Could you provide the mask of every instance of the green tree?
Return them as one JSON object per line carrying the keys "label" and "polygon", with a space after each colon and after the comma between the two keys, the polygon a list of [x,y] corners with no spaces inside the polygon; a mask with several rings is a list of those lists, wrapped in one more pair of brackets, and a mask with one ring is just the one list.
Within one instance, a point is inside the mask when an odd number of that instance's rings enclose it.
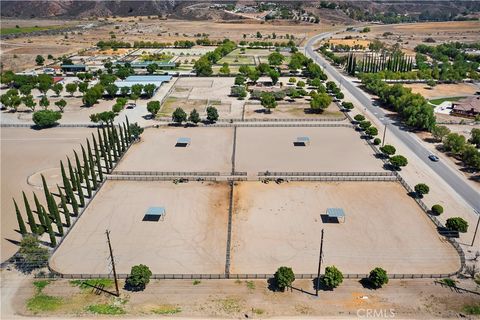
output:
{"label": "green tree", "polygon": [[144,92],[148,99],[149,98],[153,97],[154,93],[155,93],[156,87],[154,84],[146,84],[143,88]]}
{"label": "green tree", "polygon": [[335,288],[343,282],[343,275],[341,271],[339,270],[334,266],[329,266],[325,268],[325,273],[322,279],[323,284],[328,288],[332,289]]}
{"label": "green tree", "polygon": [[24,192],[22,191],[23,198],[26,211],[27,215],[28,223],[32,234],[38,234],[37,224],[36,223],[32,212],[27,198]]}
{"label": "green tree", "polygon": [[219,117],[218,112],[216,108],[212,106],[208,106],[206,110],[207,114],[207,120],[212,123],[217,121]]}
{"label": "green tree", "polygon": [[65,219],[66,225],[68,227],[72,226],[71,225],[70,214],[67,206],[67,202],[65,197],[62,191],[58,185],[57,186],[58,191],[61,201],[61,205]]}
{"label": "green tree", "polygon": [[35,61],[38,66],[39,66],[43,65],[45,60],[41,55],[37,55]]}
{"label": "green tree", "polygon": [[361,121],[359,125],[360,128],[365,131],[366,130],[371,126],[371,122],[369,121]]}
{"label": "green tree", "polygon": [[105,86],[105,89],[108,95],[112,98],[116,95],[119,89],[116,85],[112,83],[113,84],[107,84],[109,85]]}
{"label": "green tree", "polygon": [[225,75],[229,75],[230,73],[230,69],[228,63],[225,62],[219,70],[219,73]]}
{"label": "green tree", "polygon": [[64,111],[65,106],[66,108],[67,102],[63,99],[60,100],[55,102],[55,104],[59,109],[62,114]]}
{"label": "green tree", "polygon": [[464,136],[460,134],[454,133],[450,133],[445,136],[443,140],[443,145],[446,151],[451,152],[454,154],[461,154],[465,146],[466,140]]}
{"label": "green tree", "polygon": [[448,127],[444,126],[434,126],[431,131],[433,137],[438,141],[442,141],[442,140],[446,135],[450,134],[450,130]]}
{"label": "green tree", "polygon": [[400,155],[397,155],[390,157],[389,161],[393,168],[393,169],[397,170],[401,168],[399,167],[403,167],[407,165],[408,163],[408,161],[404,156]]}
{"label": "green tree", "polygon": [[40,110],[42,111],[38,111],[33,114],[33,120],[36,125],[41,128],[45,128],[54,126],[62,117],[61,113],[57,111],[49,110]]}
{"label": "green tree", "polygon": [[268,74],[272,81],[272,84],[275,85],[277,84],[280,76],[280,73],[276,70],[272,69],[272,70],[268,72]]}
{"label": "green tree", "polygon": [[247,96],[247,92],[244,86],[240,85],[235,86],[231,87],[231,91],[230,95],[235,97],[239,97],[239,99],[242,99],[246,97]]}
{"label": "green tree", "polygon": [[180,124],[185,121],[187,120],[187,115],[185,111],[181,108],[176,108],[176,109],[172,114],[172,121],[176,123]]}
{"label": "green tree", "polygon": [[156,115],[160,109],[160,102],[158,101],[149,101],[147,104],[147,111],[151,113],[152,118],[155,118]]}
{"label": "green tree", "polygon": [[83,94],[85,94],[87,92],[88,88],[88,82],[80,82],[78,85],[78,91],[82,93]]}
{"label": "green tree", "polygon": [[141,127],[136,123],[135,123],[128,125],[129,130],[130,134],[130,136],[134,139],[132,140],[137,140],[143,132],[144,130],[145,129]]}
{"label": "green tree", "polygon": [[20,211],[16,202],[15,199],[13,199],[17,220],[19,226],[19,230],[20,232],[23,236],[27,234],[27,230],[23,219],[21,215]]}
{"label": "green tree", "polygon": [[358,122],[364,121],[365,120],[365,116],[361,115],[362,114],[358,114],[354,116],[354,120],[356,120]]}
{"label": "green tree", "polygon": [[446,226],[448,229],[464,233],[467,232],[468,228],[468,224],[463,218],[459,217],[453,217],[446,220]]}
{"label": "green tree", "polygon": [[424,197],[422,196],[429,193],[429,186],[423,183],[418,183],[420,184],[415,185],[414,189],[416,194],[419,198],[420,198]]}
{"label": "green tree", "polygon": [[368,127],[365,131],[366,134],[371,137],[378,135],[378,129],[375,127]]}
{"label": "green tree", "polygon": [[476,145],[477,148],[480,148],[480,129],[478,128],[473,128],[471,131],[471,137],[469,141],[473,144]]}
{"label": "green tree", "polygon": [[47,266],[49,254],[47,249],[40,246],[40,242],[35,235],[27,235],[23,237],[20,243],[19,253],[17,263],[21,270],[26,272],[30,272],[35,269],[42,268]]}
{"label": "green tree", "polygon": [[387,156],[391,156],[395,154],[396,152],[396,148],[394,146],[390,145],[385,145],[382,147],[380,147],[380,151],[385,155]]}
{"label": "green tree", "polygon": [[375,288],[379,288],[388,283],[389,279],[388,278],[387,272],[383,269],[379,267],[374,268],[376,269],[371,270],[368,279],[371,285]]}
{"label": "green tree", "polygon": [[321,94],[313,94],[310,101],[310,109],[317,113],[321,112],[327,108],[331,104],[332,100],[330,96],[328,94],[324,93],[319,93]]}
{"label": "green tree", "polygon": [[79,176],[82,174],[81,169],[79,173],[75,168],[75,174],[77,186],[77,191],[79,199],[79,205],[80,207],[84,207],[85,205],[85,197],[83,192],[83,188],[81,184],[80,185]]}
{"label": "green tree", "polygon": [[35,207],[36,205],[36,211],[38,218],[40,222],[40,226],[38,226],[38,233],[41,234],[44,232],[46,232],[48,229],[46,223],[45,218],[43,214],[42,207],[35,193],[33,193],[34,197]]}
{"label": "green tree", "polygon": [[30,94],[31,95],[27,95],[23,97],[22,96],[22,100],[23,104],[33,112],[35,111],[36,103],[34,100],[32,95]]}
{"label": "green tree", "polygon": [[73,97],[74,94],[77,90],[77,84],[75,83],[69,83],[67,84],[66,84],[65,88],[68,93]]}
{"label": "green tree", "polygon": [[47,97],[46,96],[42,96],[39,102],[39,105],[43,107],[45,111],[46,109],[47,111],[47,109],[50,104],[50,103]]}
{"label": "green tree", "polygon": [[194,124],[196,124],[201,121],[200,116],[196,109],[193,109],[190,113],[188,120]]}
{"label": "green tree", "polygon": [[41,75],[37,77],[37,87],[40,92],[45,96],[49,89],[50,90],[53,84],[53,78],[47,75]]}
{"label": "green tree", "polygon": [[148,267],[146,265],[140,264],[141,265],[136,265],[131,268],[131,271],[125,283],[127,288],[133,291],[137,291],[144,290],[146,286],[149,282],[152,275],[152,273]]}
{"label": "green tree", "polygon": [[61,83],[57,83],[52,86],[52,91],[54,91],[56,95],[56,96],[60,96],[60,92],[61,93],[63,89],[63,85]]}
{"label": "green tree", "polygon": [[295,279],[295,277],[292,268],[284,266],[278,268],[274,275],[275,283],[276,287],[281,291],[285,291],[285,288],[290,287]]}
{"label": "green tree", "polygon": [[146,69],[149,74],[154,74],[158,68],[158,64],[154,63],[147,65],[147,68]]}
{"label": "green tree", "polygon": [[282,64],[285,59],[285,57],[281,54],[277,52],[272,52],[268,57],[268,61],[270,65],[272,65],[277,66]]}
{"label": "green tree", "polygon": [[260,95],[261,105],[266,109],[267,113],[271,113],[271,109],[275,108],[277,105],[277,101],[276,103],[275,97],[272,93],[268,92],[262,92],[261,97]]}
{"label": "green tree", "polygon": [[212,65],[212,64],[207,58],[203,57],[202,57],[195,62],[194,67],[194,71],[196,72],[197,76],[210,76],[213,74]]}
{"label": "green tree", "polygon": [[437,215],[439,215],[443,213],[444,212],[444,208],[440,205],[438,204],[436,204],[432,206],[431,209],[432,214]]}

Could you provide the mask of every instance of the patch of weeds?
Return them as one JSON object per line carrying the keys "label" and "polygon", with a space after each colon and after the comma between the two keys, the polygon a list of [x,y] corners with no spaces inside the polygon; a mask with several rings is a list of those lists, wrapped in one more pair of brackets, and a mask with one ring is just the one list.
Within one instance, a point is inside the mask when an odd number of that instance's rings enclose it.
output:
{"label": "patch of weeds", "polygon": [[171,305],[162,305],[154,309],[152,309],[152,312],[155,314],[168,315],[179,313],[182,311],[180,307]]}
{"label": "patch of weeds", "polygon": [[198,285],[202,282],[201,281],[196,279],[193,281],[193,285]]}
{"label": "patch of weeds", "polygon": [[265,313],[266,312],[262,309],[258,308],[252,308],[252,312],[257,315],[261,315]]}
{"label": "patch of weeds", "polygon": [[91,305],[86,308],[87,311],[94,314],[112,315],[116,315],[125,314],[125,310],[122,307],[111,304],[94,304],[96,305]]}
{"label": "patch of weeds", "polygon": [[307,315],[311,313],[311,309],[307,306],[301,305],[296,305],[295,308],[296,311],[303,315]]}
{"label": "patch of weeds", "polygon": [[56,310],[61,306],[63,302],[62,298],[50,296],[41,293],[37,293],[34,297],[30,298],[27,302],[27,309],[35,313],[41,312],[52,311]]}
{"label": "patch of weeds", "polygon": [[236,281],[235,279],[235,284],[240,284],[243,282],[239,279],[237,279]]}
{"label": "patch of weeds", "polygon": [[455,287],[456,285],[456,281],[452,279],[448,278],[445,278],[439,281],[439,282],[444,284],[450,287]]}
{"label": "patch of weeds", "polygon": [[476,275],[474,280],[477,285],[480,285],[480,274],[478,274]]}
{"label": "patch of weeds", "polygon": [[471,315],[480,315],[480,304],[476,304],[478,305],[465,305],[463,308],[464,312]]}
{"label": "patch of weeds", "polygon": [[98,279],[78,280],[71,280],[69,283],[73,286],[77,286],[81,288],[82,289],[89,289],[93,287],[99,287],[108,288],[113,287],[114,283],[114,279],[100,278],[102,279]]}
{"label": "patch of weeds", "polygon": [[255,283],[252,281],[246,281],[246,285],[248,289],[254,290],[255,288]]}
{"label": "patch of weeds", "polygon": [[48,280],[40,280],[38,281],[34,281],[33,284],[36,288],[38,293],[39,293],[52,281]]}
{"label": "patch of weeds", "polygon": [[241,308],[238,299],[234,298],[228,298],[224,299],[218,300],[220,304],[222,310],[227,313],[237,313],[241,311]]}

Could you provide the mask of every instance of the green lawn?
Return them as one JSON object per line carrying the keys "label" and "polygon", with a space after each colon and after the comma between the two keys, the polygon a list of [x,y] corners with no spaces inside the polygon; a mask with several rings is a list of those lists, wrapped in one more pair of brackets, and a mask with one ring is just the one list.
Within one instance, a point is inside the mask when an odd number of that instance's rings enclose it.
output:
{"label": "green lawn", "polygon": [[40,27],[36,26],[30,27],[23,27],[15,28],[17,27],[9,28],[1,28],[0,30],[0,34],[3,35],[13,34],[24,33],[29,33],[33,32],[40,31],[50,30],[63,28],[65,26],[59,25],[56,25],[52,26],[48,26]]}
{"label": "green lawn", "polygon": [[466,97],[462,96],[458,96],[460,97],[454,97],[444,98],[429,100],[430,103],[435,105],[439,105],[445,101],[457,101]]}

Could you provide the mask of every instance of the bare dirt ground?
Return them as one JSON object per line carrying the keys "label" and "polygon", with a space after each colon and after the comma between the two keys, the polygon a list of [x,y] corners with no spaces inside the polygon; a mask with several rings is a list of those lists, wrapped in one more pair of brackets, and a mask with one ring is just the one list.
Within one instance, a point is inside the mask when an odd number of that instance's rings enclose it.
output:
{"label": "bare dirt ground", "polygon": [[[167,128],[155,128],[147,129],[142,135],[141,141],[133,145],[126,154],[117,167],[115,171],[179,171],[183,172],[188,171],[209,171],[230,172],[233,140],[233,128],[187,128],[169,127]],[[191,138],[191,142],[189,146],[185,147],[175,147],[177,139],[181,137],[186,137]]]}
{"label": "bare dirt ground", "polygon": [[404,84],[403,86],[407,88],[411,88],[413,93],[418,93],[427,99],[439,98],[448,97],[458,96],[471,95],[475,94],[480,88],[477,84],[468,83],[448,84],[439,84],[432,88],[429,87],[425,84]]}
{"label": "bare dirt ground", "polygon": [[[382,167],[383,163],[374,157],[373,151],[367,144],[352,128],[342,127],[303,127],[283,128],[258,127],[254,128],[237,128],[236,169],[240,171],[246,171],[250,174],[256,174],[261,171],[283,171],[292,172],[313,171],[317,172],[336,171],[383,171]],[[294,141],[301,136],[310,136],[310,145],[303,147],[294,147]]]}
{"label": "bare dirt ground", "polygon": [[[439,285],[428,279],[416,280],[390,280],[388,284],[381,289],[373,290],[363,287],[357,280],[346,280],[333,291],[319,291],[319,297],[314,297],[312,280],[296,280],[293,285],[297,290],[282,292],[274,292],[268,289],[268,283],[264,280],[239,281],[233,280],[203,280],[195,286],[191,280],[151,280],[146,289],[141,292],[131,292],[123,289],[124,281],[120,281],[121,295],[118,300],[107,294],[96,295],[89,289],[81,289],[65,280],[51,281],[43,291],[46,295],[61,298],[61,304],[53,310],[36,313],[36,317],[53,317],[61,319],[74,316],[86,319],[98,319],[100,315],[95,315],[86,311],[88,306],[96,304],[115,304],[123,308],[126,313],[123,318],[164,318],[216,318],[220,319],[243,318],[295,318],[299,319],[312,318],[342,319],[365,318],[368,310],[376,312],[378,318],[417,319],[450,318],[465,317],[464,306],[478,303],[478,296],[473,294],[459,293]],[[27,316],[31,319],[34,314],[26,308],[26,301],[34,295],[34,287],[31,280],[18,276],[16,272],[2,271],[2,319],[18,319]],[[461,280],[460,286],[465,287],[470,280]],[[173,311],[173,314],[160,315],[161,311]],[[105,289],[112,290],[112,285]],[[470,319],[476,319],[472,316],[466,317]]]}
{"label": "bare dirt ground", "polygon": [[345,117],[336,104],[332,103],[327,109],[320,113],[310,113],[310,104],[306,100],[298,102],[292,103],[285,101],[281,101],[271,113],[266,113],[264,108],[258,103],[254,104],[253,101],[245,103],[244,119],[278,119],[307,118],[330,119],[344,119]]}
{"label": "bare dirt ground", "polygon": [[[212,273],[216,274],[224,272],[228,213],[228,185],[220,183],[201,183],[175,184],[168,182],[107,181],[99,193],[50,260],[50,267],[61,273],[110,273],[108,265],[108,248],[105,241],[105,230],[111,230],[111,239],[117,259],[117,273],[129,273],[132,266],[141,263],[148,265],[153,273],[167,273],[171,274],[186,273]],[[162,205],[166,210],[164,221],[152,222],[142,220],[148,208]]]}
{"label": "bare dirt ground", "polygon": [[[273,273],[279,265],[290,265],[295,273],[315,273],[318,265],[318,255],[321,229],[325,229],[324,256],[324,266],[335,265],[345,273],[367,273],[376,266],[380,266],[390,273],[447,273],[457,271],[460,266],[460,259],[453,247],[441,238],[433,225],[413,200],[408,198],[402,186],[395,182],[331,182],[327,183],[293,182],[281,184],[268,184],[247,182],[238,184],[235,190],[235,200],[232,240],[232,273]],[[346,216],[345,223],[324,223],[321,216],[331,207],[344,209]]]}
{"label": "bare dirt ground", "polygon": [[30,201],[33,201],[33,190],[42,202],[44,198],[42,189],[35,186],[39,185],[35,182],[33,186],[28,184],[27,179],[31,176],[40,173],[48,173],[46,177],[51,185],[53,192],[56,188],[54,181],[58,181],[60,160],[66,160],[67,155],[72,158],[74,148],[78,151],[81,143],[85,143],[85,138],[90,137],[94,129],[86,128],[53,128],[39,131],[26,128],[1,128],[1,226],[1,261],[5,260],[15,253],[18,248],[12,241],[20,241],[20,235],[14,230],[18,229],[12,197],[16,199],[23,213],[24,211],[22,196],[22,189],[26,193]]}

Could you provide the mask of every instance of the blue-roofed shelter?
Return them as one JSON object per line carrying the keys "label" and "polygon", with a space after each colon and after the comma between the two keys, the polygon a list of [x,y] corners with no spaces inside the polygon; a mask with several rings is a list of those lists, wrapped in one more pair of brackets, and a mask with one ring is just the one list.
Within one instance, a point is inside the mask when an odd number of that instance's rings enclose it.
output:
{"label": "blue-roofed shelter", "polygon": [[142,221],[151,221],[155,222],[161,220],[159,221],[163,221],[166,214],[166,211],[164,207],[149,207]]}
{"label": "blue-roofed shelter", "polygon": [[339,222],[341,218],[345,223],[345,213],[343,209],[341,208],[327,208],[327,216],[330,218],[336,218]]}
{"label": "blue-roofed shelter", "polygon": [[185,147],[189,145],[190,145],[191,141],[191,139],[186,137],[180,137],[182,138],[178,138],[176,143],[175,147]]}
{"label": "blue-roofed shelter", "polygon": [[296,141],[294,143],[295,146],[305,146],[310,145],[310,138],[306,136],[300,136],[302,137],[297,137]]}

